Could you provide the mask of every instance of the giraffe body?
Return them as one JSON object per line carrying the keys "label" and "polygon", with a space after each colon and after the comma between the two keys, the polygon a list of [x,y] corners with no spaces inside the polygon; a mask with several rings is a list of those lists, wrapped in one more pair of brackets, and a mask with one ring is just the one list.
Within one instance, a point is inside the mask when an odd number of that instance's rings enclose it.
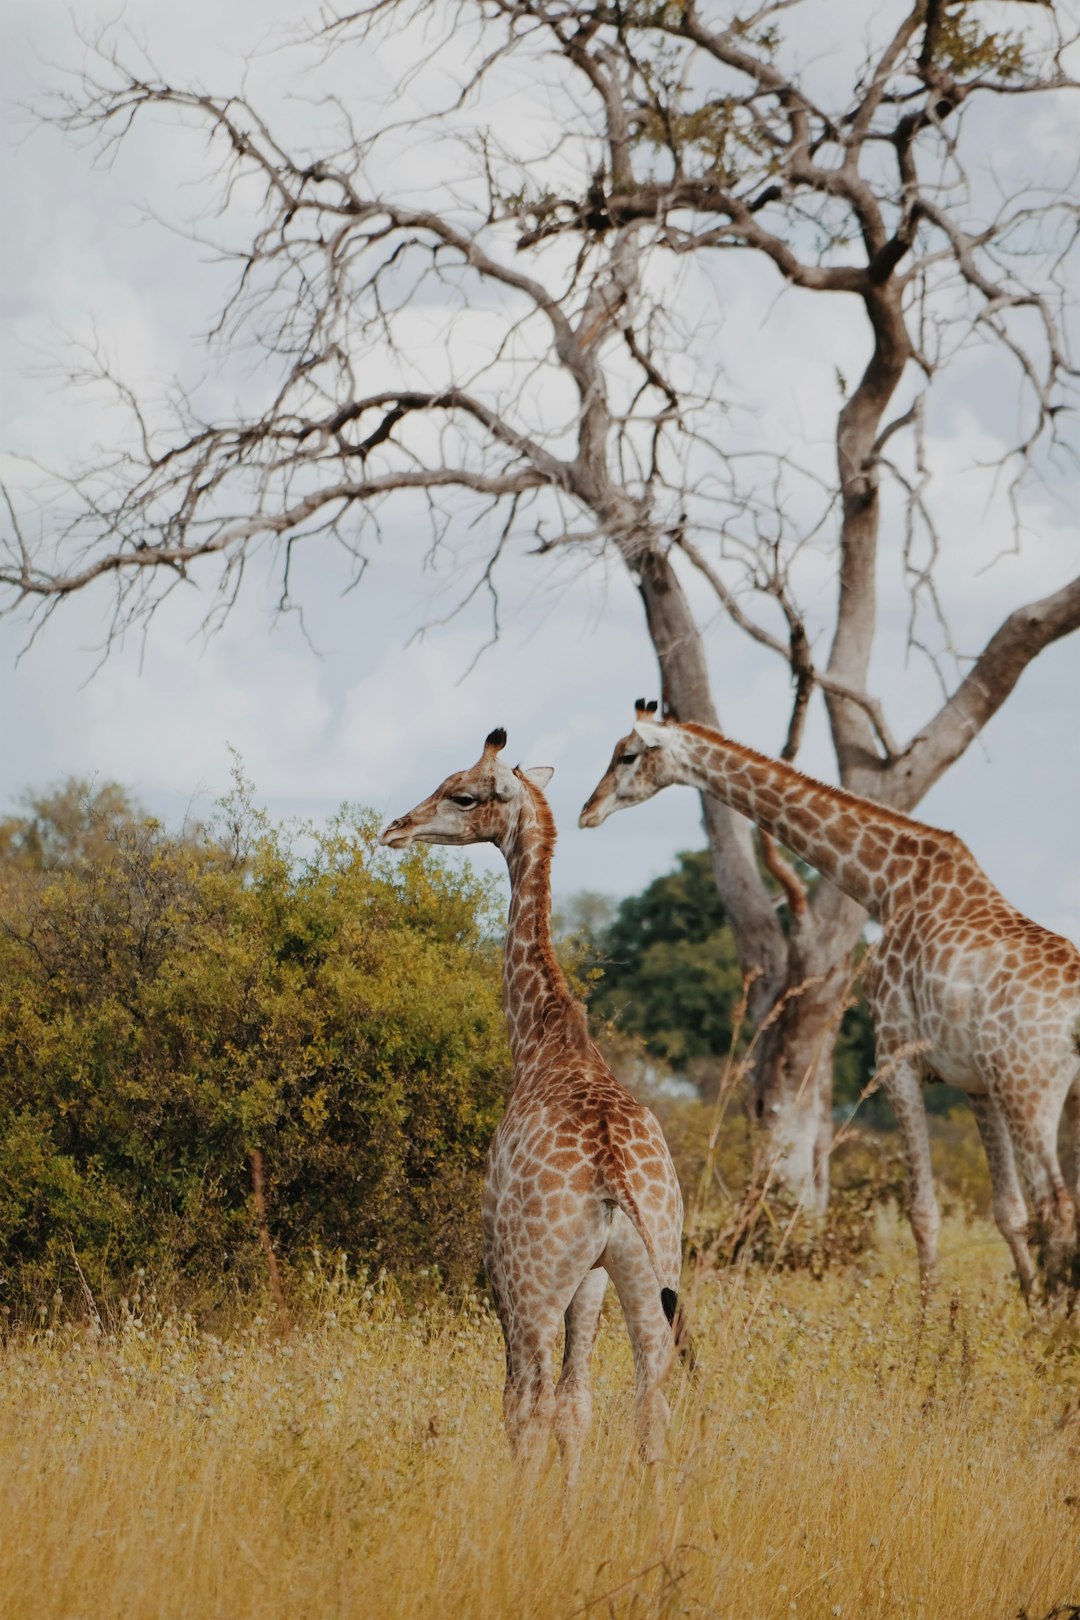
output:
{"label": "giraffe body", "polygon": [[[484,1253],[506,1343],[505,1423],[513,1453],[525,1460],[542,1455],[554,1428],[570,1483],[576,1478],[591,1415],[590,1364],[608,1277],[614,1282],[625,1316],[635,1360],[639,1445],[650,1461],[661,1455],[669,1410],[662,1390],[675,1345],[682,1220],[681,1192],[662,1132],[653,1115],[615,1079],[589,1037],[583,1008],[572,996],[554,955],[550,935],[550,864],[555,835],[551,812],[540,789],[551,772],[511,770],[497,758],[506,734],[493,733],[477,766],[449,777],[428,799],[384,830],[381,842],[401,849],[415,840],[451,844],[494,841],[508,860],[512,893],[504,960],[504,1001],[514,1069],[512,1093],[490,1148],[483,1197]],[[566,1329],[563,1363],[557,1386],[553,1383],[554,1350],[560,1324]]]}
{"label": "giraffe body", "polygon": [[1080,1171],[1071,1141],[1064,1167],[1058,1157],[1058,1131],[1064,1115],[1069,1136],[1080,1122],[1080,953],[1071,943],[1024,917],[1002,897],[960,839],[864,799],[826,786],[698,725],[642,720],[617,747],[610,767],[582,812],[581,825],[596,826],[615,809],[641,801],[676,781],[714,794],[771,832],[867,909],[883,928],[863,981],[874,1019],[881,1078],[903,1134],[911,1191],[911,1218],[923,1278],[930,1281],[936,1261],[939,1215],[933,1186],[922,1086],[939,1078],[969,1094],[990,1163],[995,1219],[1011,1250],[1026,1294],[1034,1277],[1024,1187],[1033,1208],[1049,1287],[1076,1270]]}

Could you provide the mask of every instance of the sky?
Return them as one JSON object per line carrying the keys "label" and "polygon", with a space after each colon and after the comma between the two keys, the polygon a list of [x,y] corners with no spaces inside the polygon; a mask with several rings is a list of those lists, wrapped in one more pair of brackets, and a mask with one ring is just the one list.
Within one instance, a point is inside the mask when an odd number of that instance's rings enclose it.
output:
{"label": "sky", "polygon": [[[505,725],[514,762],[556,767],[549,793],[561,832],[553,876],[557,897],[587,888],[617,896],[634,891],[703,839],[695,796],[677,788],[589,833],[576,828],[577,813],[629,724],[633,697],[656,694],[657,677],[636,594],[622,569],[605,561],[515,554],[502,576],[501,638],[477,658],[489,630],[482,603],[439,626],[455,597],[453,572],[425,567],[418,516],[402,508],[363,581],[351,592],[344,557],[325,546],[304,552],[293,587],[305,617],[277,614],[275,574],[257,557],[234,608],[212,636],[203,630],[212,584],[205,575],[173,595],[148,627],[107,650],[109,596],[94,588],[62,606],[31,643],[25,621],[0,619],[0,813],[22,794],[75,774],[123,782],[148,809],[174,820],[205,810],[227,788],[234,749],[271,814],[323,819],[347,799],[396,817],[477,755],[488,730]],[[115,435],[117,425],[93,395],[59,381],[73,339],[95,336],[128,374],[152,385],[211,366],[200,340],[224,285],[222,268],[150,216],[183,220],[198,208],[199,149],[191,134],[160,122],[106,166],[81,142],[37,123],[26,107],[42,103],[81,54],[74,30],[111,16],[89,1],[9,0],[0,11],[0,81],[5,149],[0,167],[0,439],[5,479],[19,497],[28,454],[65,467]],[[919,807],[920,818],[959,831],[1004,893],[1032,917],[1080,941],[1080,636],[1044,652],[998,717]],[[1075,517],[1080,487],[1067,469],[1053,495],[1035,503],[1023,551],[986,566],[1011,540],[1005,504],[970,467],[993,454],[1013,406],[1008,385],[971,361],[933,424],[932,463],[945,548],[938,581],[957,646],[974,652],[1012,608],[1080,573]],[[757,378],[763,404],[747,383],[746,408],[772,411],[774,430],[813,457],[828,457],[838,371],[857,376],[863,338],[841,307],[818,311],[762,285],[761,266],[726,264],[716,271],[717,335],[731,376]],[[178,78],[193,72],[213,86],[231,86],[267,29],[296,15],[286,0],[130,1],[124,18]],[[699,583],[686,580],[704,626],[721,723],[734,737],[772,753],[783,743],[788,685],[784,666],[725,624]],[[940,701],[932,669],[903,652],[906,605],[896,560],[900,519],[890,511],[882,563],[881,628],[873,681],[898,735],[909,735]],[[1022,123],[1032,169],[1077,143],[1073,125]],[[835,774],[817,698],[801,763],[830,781]],[[387,96],[401,62],[387,58],[352,95]],[[811,556],[803,585],[827,607],[828,569]],[[672,292],[691,301],[705,295],[690,277]],[[475,851],[473,863],[497,871],[496,852]],[[305,105],[291,102],[286,115],[303,128]]]}

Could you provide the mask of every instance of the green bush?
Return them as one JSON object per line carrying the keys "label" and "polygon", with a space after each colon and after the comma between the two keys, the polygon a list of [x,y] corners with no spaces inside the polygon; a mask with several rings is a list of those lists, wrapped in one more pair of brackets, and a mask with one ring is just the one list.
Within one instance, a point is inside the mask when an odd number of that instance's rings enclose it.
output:
{"label": "green bush", "polygon": [[450,1282],[474,1275],[479,1263],[479,1193],[486,1146],[501,1110],[509,1069],[500,1005],[491,887],[423,850],[392,860],[378,850],[374,818],[346,810],[326,832],[287,833],[252,812],[241,796],[212,833],[177,837],[114,802],[97,838],[76,829],[66,838],[9,836],[0,849],[0,1297],[17,1310],[84,1275],[94,1294],[116,1292],[138,1267],[215,1297],[264,1275],[250,1179],[254,1149],[264,1157],[270,1235],[283,1264],[300,1263],[315,1248],[347,1251],[352,1262],[406,1273],[435,1265]]}

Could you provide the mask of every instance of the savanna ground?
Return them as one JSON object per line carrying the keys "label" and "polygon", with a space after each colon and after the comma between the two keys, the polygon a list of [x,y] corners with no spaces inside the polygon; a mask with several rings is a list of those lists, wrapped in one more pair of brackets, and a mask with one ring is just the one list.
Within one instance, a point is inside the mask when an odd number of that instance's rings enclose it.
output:
{"label": "savanna ground", "polygon": [[924,1318],[920,1311],[909,1234],[892,1206],[878,1207],[871,1248],[820,1276],[749,1262],[687,1274],[701,1371],[695,1385],[675,1375],[669,1462],[652,1477],[640,1470],[631,1450],[631,1364],[617,1309],[608,1308],[596,1358],[596,1419],[580,1495],[564,1506],[556,1466],[522,1488],[508,1460],[500,1424],[501,1342],[497,1323],[478,1296],[408,1302],[386,1281],[362,1282],[323,1262],[298,1279],[292,1328],[284,1335],[269,1313],[204,1328],[139,1291],[103,1324],[88,1303],[82,1317],[9,1332],[0,1364],[0,1616],[64,1617],[461,1616],[934,1616],[1041,1617],[1080,1598],[1080,1333],[1076,1324],[1023,1310],[998,1236],[981,1218],[952,1213],[943,1230],[943,1284]]}
{"label": "savanna ground", "polygon": [[[502,1344],[478,1278],[482,1158],[508,1084],[493,891],[422,850],[392,864],[378,848],[374,818],[348,812],[304,846],[253,810],[240,781],[215,832],[172,837],[110,789],[89,802],[75,784],[0,828],[0,1620],[277,1620],[631,1617],[952,1616],[1037,1620],[1080,1599],[1080,1315],[1025,1313],[988,1211],[986,1162],[966,1104],[932,1120],[936,1177],[946,1213],[941,1289],[921,1313],[895,1133],[861,1077],[873,1069],[865,1038],[848,1043],[847,1106],[858,1118],[837,1132],[828,1220],[820,1231],[792,1225],[765,1196],[769,1179],[742,1097],[739,984],[684,1062],[698,1064],[699,1097],[647,1089],[670,1039],[693,1027],[694,1004],[713,1016],[731,962],[704,862],[688,862],[619,925],[653,942],[627,995],[642,1009],[647,986],[698,986],[677,1022],[611,1044],[610,1059],[659,1113],[688,1198],[685,1294],[702,1367],[694,1385],[675,1375],[669,1460],[647,1475],[633,1453],[630,1351],[613,1305],[597,1347],[596,1420],[580,1493],[564,1504],[557,1466],[523,1483],[511,1469],[501,1428]],[[289,1322],[271,1297],[269,1253],[279,1258]]]}

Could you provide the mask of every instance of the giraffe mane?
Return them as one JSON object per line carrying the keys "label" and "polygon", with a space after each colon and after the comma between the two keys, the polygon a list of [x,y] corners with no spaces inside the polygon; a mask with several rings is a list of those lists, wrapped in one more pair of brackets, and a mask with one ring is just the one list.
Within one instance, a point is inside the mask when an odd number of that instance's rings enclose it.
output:
{"label": "giraffe mane", "polygon": [[[514,773],[530,796],[539,826],[538,853],[538,879],[544,886],[548,899],[548,910],[550,919],[550,871],[557,835],[555,821],[549,804],[544,794],[518,767]],[[554,951],[548,929],[540,948],[540,954],[548,973],[554,997],[559,1005],[572,1016],[577,1027],[574,1032],[583,1044],[590,1042],[585,1007],[572,993]]]}
{"label": "giraffe mane", "polygon": [[862,805],[870,803],[882,819],[900,828],[933,835],[938,838],[946,839],[965,849],[963,842],[955,833],[919,821],[876,800],[855,794],[844,788],[820,781],[787,762],[764,754],[730,738],[712,728],[693,722],[680,722],[681,729],[706,741],[713,741],[719,737],[731,750],[752,763],[768,765],[779,770],[792,779],[820,791],[837,804],[856,810]]}

